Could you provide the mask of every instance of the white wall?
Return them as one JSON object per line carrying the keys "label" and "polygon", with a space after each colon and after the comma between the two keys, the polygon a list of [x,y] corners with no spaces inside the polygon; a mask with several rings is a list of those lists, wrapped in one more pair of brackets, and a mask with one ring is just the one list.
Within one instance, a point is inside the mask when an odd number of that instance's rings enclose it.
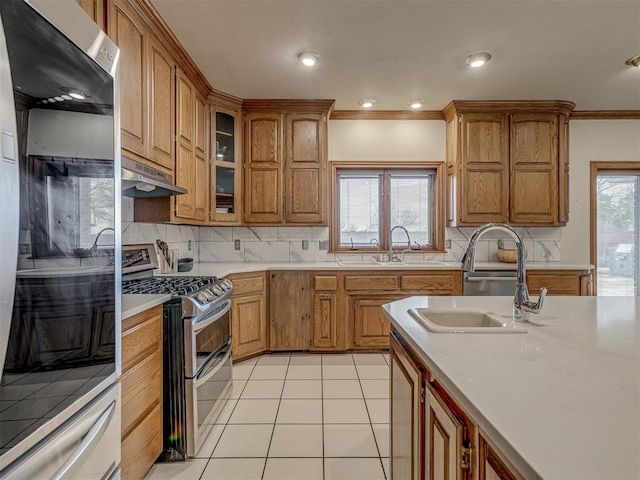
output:
{"label": "white wall", "polygon": [[589,238],[590,226],[590,161],[640,161],[640,120],[571,120],[570,125],[570,213],[568,225],[563,229],[560,246],[562,260],[567,262],[588,263],[590,259],[590,242]]}
{"label": "white wall", "polygon": [[334,161],[365,160],[370,161],[409,161],[413,160],[426,161],[445,161],[445,141],[446,137],[445,122],[441,120],[334,120],[329,122],[328,140],[329,160]]}

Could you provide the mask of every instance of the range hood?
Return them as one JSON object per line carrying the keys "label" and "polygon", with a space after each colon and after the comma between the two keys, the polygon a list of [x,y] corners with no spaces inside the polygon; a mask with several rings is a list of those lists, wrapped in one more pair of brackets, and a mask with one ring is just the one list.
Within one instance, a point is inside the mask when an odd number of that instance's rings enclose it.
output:
{"label": "range hood", "polygon": [[173,184],[172,177],[168,174],[142,164],[123,156],[122,159],[122,195],[134,198],[143,198],[162,197],[187,193],[187,190]]}

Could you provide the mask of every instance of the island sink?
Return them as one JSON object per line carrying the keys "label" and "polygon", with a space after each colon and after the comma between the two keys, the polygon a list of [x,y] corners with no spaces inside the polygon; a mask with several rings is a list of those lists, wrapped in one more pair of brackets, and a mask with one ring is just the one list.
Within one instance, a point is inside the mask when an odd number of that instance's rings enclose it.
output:
{"label": "island sink", "polygon": [[477,309],[451,308],[413,308],[408,310],[409,314],[418,321],[421,326],[434,333],[527,333],[527,330],[510,319],[500,316],[492,312],[487,312]]}

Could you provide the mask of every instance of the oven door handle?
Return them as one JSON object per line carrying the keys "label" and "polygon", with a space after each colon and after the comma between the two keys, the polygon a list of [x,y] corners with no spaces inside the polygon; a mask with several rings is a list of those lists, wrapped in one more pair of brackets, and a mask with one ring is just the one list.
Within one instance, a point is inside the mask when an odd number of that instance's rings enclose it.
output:
{"label": "oven door handle", "polygon": [[225,315],[230,310],[231,306],[231,300],[229,299],[223,303],[224,307],[211,316],[204,318],[193,323],[193,332],[195,333],[200,331],[213,323]]}
{"label": "oven door handle", "polygon": [[196,389],[213,377],[222,367],[224,365],[231,355],[231,340],[228,340],[219,352],[226,350],[224,355],[221,359],[220,355],[215,355],[208,359],[206,363],[202,366],[200,371],[194,379],[194,388]]}

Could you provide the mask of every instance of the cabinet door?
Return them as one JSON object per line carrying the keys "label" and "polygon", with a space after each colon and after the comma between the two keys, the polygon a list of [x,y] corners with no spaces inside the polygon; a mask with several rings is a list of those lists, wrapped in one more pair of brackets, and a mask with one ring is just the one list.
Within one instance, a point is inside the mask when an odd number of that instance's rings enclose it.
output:
{"label": "cabinet door", "polygon": [[145,157],[147,153],[148,118],[147,113],[147,42],[148,32],[141,18],[131,6],[127,0],[116,0],[110,2],[109,35],[117,45],[120,50],[120,99],[121,147]]}
{"label": "cabinet door", "polygon": [[194,109],[195,138],[193,180],[192,178],[194,208],[193,217],[198,220],[205,221],[207,216],[209,181],[208,171],[209,163],[206,157],[206,141],[205,137],[206,127],[207,107],[206,98],[196,93]]}
{"label": "cabinet door", "polygon": [[275,113],[248,113],[246,117],[245,128],[244,210],[244,222],[249,223],[281,223],[282,217],[282,115]]}
{"label": "cabinet door", "polygon": [[399,298],[395,297],[357,298],[352,300],[354,343],[354,347],[373,348],[388,348],[389,344],[389,338],[390,324],[381,307],[383,305]]}
{"label": "cabinet door", "polygon": [[240,133],[240,106],[235,109],[225,108],[212,103],[210,107],[210,156],[211,160],[209,218],[212,223],[225,225],[234,224],[240,224],[242,192],[241,177],[242,165]]}
{"label": "cabinet door", "polygon": [[338,349],[338,330],[339,326],[338,313],[338,297],[336,293],[318,293],[314,293],[313,306],[313,348],[320,350],[333,350]]}
{"label": "cabinet door", "polygon": [[481,434],[479,438],[478,454],[479,460],[479,465],[478,480],[521,480],[522,477],[513,470],[509,468],[499,455],[487,442]]}
{"label": "cabinet door", "polygon": [[510,121],[510,150],[511,172],[510,207],[510,219],[512,224],[538,224],[553,225],[558,223],[558,116],[554,114],[535,113],[537,114],[512,114]]}
{"label": "cabinet door", "polygon": [[193,180],[194,176],[194,153],[193,149],[194,131],[194,99],[195,95],[194,88],[190,80],[178,69],[177,82],[177,134],[176,181],[179,186],[187,189],[187,193],[175,196],[176,216],[189,218],[193,218],[195,209],[194,204],[195,200]]}
{"label": "cabinet door", "polygon": [[581,271],[555,270],[542,270],[538,271],[527,271],[527,284],[531,295],[537,295],[540,288],[546,287],[549,295],[570,295],[574,296],[582,294],[583,276]]}
{"label": "cabinet door", "polygon": [[457,199],[459,203],[459,224],[479,224],[489,222],[503,222],[508,221],[509,182],[508,121],[507,115],[490,113],[461,114],[460,127],[461,143],[460,141],[459,181]]}
{"label": "cabinet door", "polygon": [[326,121],[326,117],[322,114],[287,114],[285,127],[286,139],[284,170],[284,187],[285,199],[284,203],[285,223],[326,224]]}
{"label": "cabinet door", "polygon": [[426,410],[425,454],[426,458],[426,479],[441,479],[452,480],[465,478],[462,462],[462,450],[465,431],[464,425],[459,421],[442,400],[439,395],[429,387],[427,391]]}
{"label": "cabinet door", "polygon": [[411,359],[392,335],[390,346],[390,410],[390,428],[391,436],[390,447],[391,477],[395,479],[415,480],[424,478],[422,471],[424,463],[423,456],[424,395],[424,376],[416,363]]}
{"label": "cabinet door", "polygon": [[264,294],[256,294],[235,298],[232,300],[232,353],[234,360],[260,353],[267,349],[267,324],[266,299]]}
{"label": "cabinet door", "polygon": [[305,271],[279,271],[270,273],[270,350],[307,350],[311,348],[313,331],[311,305],[312,305],[311,284],[309,273]]}
{"label": "cabinet door", "polygon": [[154,36],[150,34],[148,55],[149,61],[149,86],[150,90],[149,101],[149,156],[152,161],[170,170],[174,170],[175,158],[175,119],[175,88],[174,73],[176,63],[159,41]]}

